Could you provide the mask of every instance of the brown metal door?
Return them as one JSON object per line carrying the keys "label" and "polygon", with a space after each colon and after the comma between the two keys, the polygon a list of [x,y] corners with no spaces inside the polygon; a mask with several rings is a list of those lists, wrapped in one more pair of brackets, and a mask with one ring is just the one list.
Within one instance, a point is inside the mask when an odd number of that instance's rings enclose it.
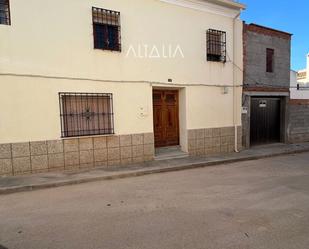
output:
{"label": "brown metal door", "polygon": [[178,91],[166,90],[153,90],[153,100],[154,120],[155,147],[161,147],[179,145],[179,122],[178,99]]}
{"label": "brown metal door", "polygon": [[251,145],[257,145],[262,144],[275,143],[280,142],[280,133],[281,129],[280,124],[280,115],[281,111],[280,104],[280,98],[252,98],[251,105],[250,130]]}

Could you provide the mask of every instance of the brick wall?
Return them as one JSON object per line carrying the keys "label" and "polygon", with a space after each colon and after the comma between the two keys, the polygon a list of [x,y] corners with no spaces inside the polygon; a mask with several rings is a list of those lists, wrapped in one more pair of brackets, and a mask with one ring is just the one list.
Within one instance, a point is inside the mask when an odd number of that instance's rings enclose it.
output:
{"label": "brick wall", "polygon": [[244,27],[244,32],[250,31],[253,32],[269,36],[272,36],[277,37],[282,39],[291,40],[291,34],[286,32],[281,31],[266,27],[255,24],[245,24]]}
{"label": "brick wall", "polygon": [[[258,86],[262,88],[267,86],[281,88],[289,88],[290,84],[290,67],[291,45],[291,34],[252,24],[248,25],[244,23],[243,34],[244,60],[244,84],[248,86]],[[266,48],[271,48],[275,50],[274,59],[274,72],[270,73],[266,72]]]}
{"label": "brick wall", "polygon": [[309,142],[309,101],[307,100],[291,100],[289,104],[289,111],[290,115],[289,116],[288,135],[288,139],[290,143],[292,143]]}

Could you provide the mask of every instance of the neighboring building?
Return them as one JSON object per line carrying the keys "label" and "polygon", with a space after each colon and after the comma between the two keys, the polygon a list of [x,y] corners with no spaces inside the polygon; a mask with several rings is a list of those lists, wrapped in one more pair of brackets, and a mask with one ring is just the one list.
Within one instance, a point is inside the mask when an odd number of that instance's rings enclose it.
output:
{"label": "neighboring building", "polygon": [[[290,93],[290,99],[296,99],[301,100],[299,99],[308,100],[309,98],[309,80],[307,84],[306,76],[305,78],[299,76],[301,75],[306,75],[306,73],[304,73],[300,74],[300,71],[296,72],[296,71],[291,70]],[[304,72],[307,70],[301,70]],[[308,56],[308,60],[309,62],[309,58]]]}
{"label": "neighboring building", "polygon": [[290,78],[291,35],[291,34],[254,24],[244,24],[243,32],[244,46],[244,75],[243,110],[242,120],[243,128],[243,145],[246,147],[263,144],[281,142],[287,142],[288,111],[287,106],[289,98]]}
{"label": "neighboring building", "polygon": [[0,99],[0,175],[22,174],[58,170],[68,170],[101,166],[125,165],[154,159],[155,147],[180,146],[182,151],[195,155],[210,155],[229,152],[241,147],[241,101],[243,76],[241,72],[243,59],[242,42],[242,23],[238,18],[244,5],[228,0],[108,0],[104,1],[88,0],[35,0],[31,1],[1,0],[0,5],[0,55],[0,80],[1,84]]}
{"label": "neighboring building", "polygon": [[292,72],[290,92],[289,113],[289,125],[288,130],[289,142],[294,143],[305,142],[309,142],[309,77],[308,79],[309,71],[309,53],[307,56],[307,69],[302,70],[297,72],[293,71]]}
{"label": "neighboring building", "polygon": [[303,69],[305,70],[301,70],[297,72],[297,81],[301,83],[306,83],[308,82],[307,79],[308,81],[307,76],[307,69]]}
{"label": "neighboring building", "polygon": [[306,69],[301,70],[297,72],[297,79],[298,83],[303,84],[308,84],[309,86],[309,55],[308,53],[306,57],[307,61],[307,65]]}

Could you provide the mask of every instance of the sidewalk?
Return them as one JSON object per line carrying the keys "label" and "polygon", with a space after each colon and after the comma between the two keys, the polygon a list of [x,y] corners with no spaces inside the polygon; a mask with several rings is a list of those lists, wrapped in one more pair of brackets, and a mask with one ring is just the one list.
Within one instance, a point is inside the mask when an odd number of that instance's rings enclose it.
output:
{"label": "sidewalk", "polygon": [[301,144],[294,144],[290,145],[282,144],[277,144],[261,147],[257,147],[237,153],[233,153],[222,156],[210,157],[191,157],[176,159],[161,161],[155,161],[133,165],[129,167],[109,168],[98,168],[90,170],[71,173],[66,172],[54,173],[46,173],[34,175],[6,177],[0,177],[0,194],[4,194],[48,188],[98,181],[103,180],[108,180],[140,176],[149,174],[169,172],[203,167],[237,162],[264,158],[296,153],[309,152],[309,143],[305,143]]}

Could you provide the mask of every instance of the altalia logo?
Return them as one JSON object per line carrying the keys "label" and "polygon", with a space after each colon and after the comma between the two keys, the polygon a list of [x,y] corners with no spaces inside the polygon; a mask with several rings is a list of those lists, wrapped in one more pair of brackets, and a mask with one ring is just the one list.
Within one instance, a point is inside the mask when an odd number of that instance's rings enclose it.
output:
{"label": "altalia logo", "polygon": [[130,46],[126,54],[126,57],[131,58],[131,57],[143,59],[166,59],[183,58],[185,57],[182,49],[180,45],[176,45],[176,46],[170,44],[168,45],[162,45],[160,46],[143,44],[139,44],[136,46],[130,45]]}

